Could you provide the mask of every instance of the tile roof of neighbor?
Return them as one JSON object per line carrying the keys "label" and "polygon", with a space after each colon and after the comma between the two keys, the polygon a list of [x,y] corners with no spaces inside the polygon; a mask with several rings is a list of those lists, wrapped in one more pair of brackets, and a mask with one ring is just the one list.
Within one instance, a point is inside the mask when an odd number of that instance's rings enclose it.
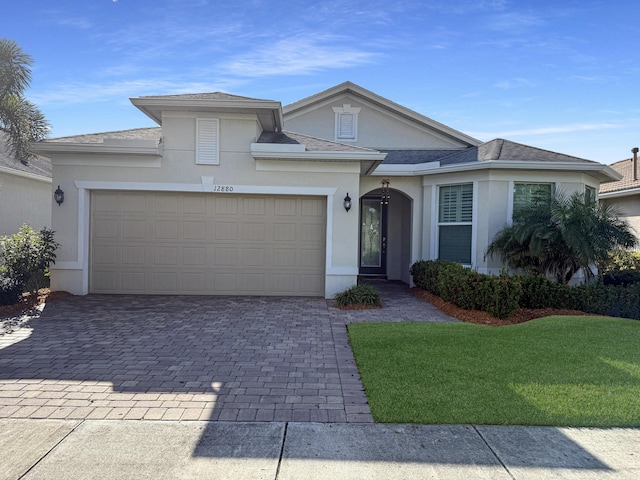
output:
{"label": "tile roof of neighbor", "polygon": [[11,152],[7,140],[6,133],[0,132],[0,167],[9,168],[18,171],[32,174],[50,178],[52,177],[52,169],[51,160],[46,157],[38,155],[32,158],[25,164],[18,160]]}
{"label": "tile roof of neighbor", "polygon": [[617,162],[610,165],[611,168],[621,174],[624,177],[618,181],[601,184],[600,189],[600,193],[604,193],[613,192],[637,188],[640,188],[640,168],[638,174],[639,180],[634,180],[633,169],[633,159],[629,158]]}
{"label": "tile roof of neighbor", "polygon": [[150,128],[144,128],[107,132],[79,135],[47,139],[46,142],[75,143],[86,143],[88,144],[103,143],[105,139],[132,140],[154,140],[159,141],[162,135],[162,127],[152,127]]}
{"label": "tile roof of neighbor", "polygon": [[304,144],[307,151],[342,151],[377,152],[378,150],[350,145],[323,139],[307,135],[284,131],[280,132],[263,132],[256,143],[291,144]]}

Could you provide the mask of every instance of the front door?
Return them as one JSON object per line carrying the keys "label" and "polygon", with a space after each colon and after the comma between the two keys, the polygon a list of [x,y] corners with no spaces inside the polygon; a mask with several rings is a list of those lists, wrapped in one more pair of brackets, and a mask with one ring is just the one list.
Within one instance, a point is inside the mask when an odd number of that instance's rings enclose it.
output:
{"label": "front door", "polygon": [[359,273],[363,275],[386,275],[387,225],[387,204],[381,204],[380,195],[373,197],[363,197],[361,200],[360,210],[361,214],[360,231],[360,264]]}

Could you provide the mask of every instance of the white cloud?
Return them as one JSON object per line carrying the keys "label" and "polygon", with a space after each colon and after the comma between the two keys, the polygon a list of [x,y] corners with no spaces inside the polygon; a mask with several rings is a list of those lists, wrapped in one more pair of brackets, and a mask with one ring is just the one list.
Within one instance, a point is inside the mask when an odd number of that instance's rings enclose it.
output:
{"label": "white cloud", "polygon": [[238,76],[251,77],[256,77],[278,75],[292,75],[307,74],[325,69],[330,69],[354,67],[359,65],[373,63],[378,54],[366,51],[350,45],[354,43],[348,39],[336,36],[309,35],[303,36],[291,37],[277,41],[272,45],[261,47],[252,52],[240,55],[219,65],[226,73]]}
{"label": "white cloud", "polygon": [[498,88],[505,89],[510,89],[520,87],[533,87],[537,85],[534,82],[528,79],[524,78],[514,78],[516,79],[503,80],[494,85]]}
{"label": "white cloud", "polygon": [[609,123],[599,123],[595,124],[577,124],[563,125],[506,131],[484,132],[467,132],[472,136],[479,138],[501,138],[519,136],[527,136],[550,135],[556,134],[589,131],[595,131],[620,128],[620,125]]}

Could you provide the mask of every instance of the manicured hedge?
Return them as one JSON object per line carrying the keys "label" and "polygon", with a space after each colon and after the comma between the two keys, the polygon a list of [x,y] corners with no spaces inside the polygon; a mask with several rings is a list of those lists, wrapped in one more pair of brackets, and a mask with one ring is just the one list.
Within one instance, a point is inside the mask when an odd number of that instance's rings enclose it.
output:
{"label": "manicured hedge", "polygon": [[616,285],[604,285],[600,283],[572,287],[558,284],[540,275],[494,276],[480,274],[457,263],[438,260],[439,261],[420,261],[411,266],[411,272],[415,285],[465,309],[484,310],[497,317],[502,318],[507,316],[518,308],[559,308],[579,310],[589,313],[636,319],[640,319],[640,283],[631,283],[621,282]]}

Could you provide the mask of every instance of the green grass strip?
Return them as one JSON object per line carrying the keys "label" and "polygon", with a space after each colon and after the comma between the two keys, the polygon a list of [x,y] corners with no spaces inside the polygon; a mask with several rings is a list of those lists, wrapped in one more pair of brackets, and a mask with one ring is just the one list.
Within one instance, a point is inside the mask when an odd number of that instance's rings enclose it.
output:
{"label": "green grass strip", "polygon": [[640,321],[604,317],[564,317],[538,319],[521,324],[496,328],[465,323],[366,323],[349,325],[349,336],[375,421],[396,423],[584,426],[605,427],[640,427]]}

